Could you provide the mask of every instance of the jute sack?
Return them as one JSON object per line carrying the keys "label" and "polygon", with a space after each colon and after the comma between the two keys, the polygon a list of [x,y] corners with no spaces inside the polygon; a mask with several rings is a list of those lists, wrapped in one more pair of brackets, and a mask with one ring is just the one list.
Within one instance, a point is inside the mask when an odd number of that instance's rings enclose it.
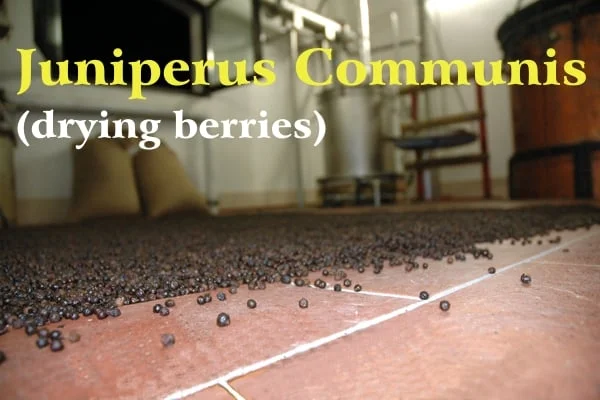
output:
{"label": "jute sack", "polygon": [[134,215],[141,213],[141,206],[131,156],[121,143],[117,140],[109,139],[92,139],[80,150],[73,149],[73,196],[68,218],[72,222],[96,218],[113,216]]}
{"label": "jute sack", "polygon": [[200,195],[187,175],[181,163],[172,149],[163,143],[158,149],[145,151],[141,150],[134,155],[134,165],[139,189],[145,213],[151,217],[157,217],[179,212],[190,211],[205,211],[204,203]]}

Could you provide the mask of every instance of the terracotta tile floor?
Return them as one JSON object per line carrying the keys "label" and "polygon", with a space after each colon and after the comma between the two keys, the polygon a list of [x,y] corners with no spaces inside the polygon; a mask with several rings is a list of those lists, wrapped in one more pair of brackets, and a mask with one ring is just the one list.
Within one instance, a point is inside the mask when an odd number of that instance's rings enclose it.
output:
{"label": "terracotta tile floor", "polygon": [[[168,318],[151,313],[152,302],[124,307],[121,318],[101,321],[84,319],[64,323],[64,332],[78,331],[82,341],[68,345],[61,354],[35,348],[34,339],[16,331],[0,337],[0,347],[9,358],[0,368],[0,399],[234,399],[417,399],[599,399],[600,391],[600,226],[588,231],[562,233],[561,244],[524,245],[491,245],[494,260],[469,260],[465,263],[429,262],[429,269],[406,273],[403,267],[385,268],[381,275],[351,273],[350,280],[363,286],[364,293],[338,292],[279,285],[260,291],[242,290],[220,303],[213,292],[213,302],[200,308],[192,295],[176,299],[177,304]],[[228,328],[218,328],[215,323],[217,313],[227,310],[233,321]],[[162,349],[159,335],[168,332],[176,334],[176,345]],[[534,279],[529,288],[522,285],[518,277],[525,271]],[[451,301],[451,310],[445,314],[437,308],[441,298]],[[310,308],[301,311],[297,303],[302,296],[310,300]],[[255,310],[246,309],[246,300],[252,296],[259,304]],[[424,302],[416,298],[421,290],[429,291],[431,299]],[[486,273],[489,266],[497,267],[496,275]]]}

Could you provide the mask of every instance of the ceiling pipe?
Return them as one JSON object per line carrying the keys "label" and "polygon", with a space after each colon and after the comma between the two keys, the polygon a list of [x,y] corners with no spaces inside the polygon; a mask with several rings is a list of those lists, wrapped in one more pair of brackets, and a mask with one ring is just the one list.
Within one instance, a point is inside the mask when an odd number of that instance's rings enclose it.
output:
{"label": "ceiling pipe", "polygon": [[328,40],[353,41],[357,39],[358,35],[349,27],[319,13],[297,5],[285,0],[261,0],[261,5],[265,10],[273,15],[278,15],[292,21],[296,18],[302,19],[302,27],[309,29],[317,33],[324,33]]}
{"label": "ceiling pipe", "polygon": [[361,60],[367,67],[370,75],[371,73],[371,66],[370,66],[372,59],[370,29],[370,16],[368,0],[358,0],[359,16],[359,56]]}

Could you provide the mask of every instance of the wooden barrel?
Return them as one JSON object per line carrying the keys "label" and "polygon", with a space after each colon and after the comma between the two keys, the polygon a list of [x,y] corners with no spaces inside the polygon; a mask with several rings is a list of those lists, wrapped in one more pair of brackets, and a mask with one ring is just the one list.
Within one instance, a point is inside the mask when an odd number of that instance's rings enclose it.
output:
{"label": "wooden barrel", "polygon": [[[600,191],[596,188],[582,187],[584,181],[598,185],[600,172],[594,172],[597,145],[600,141],[600,0],[539,0],[508,18],[499,28],[498,37],[504,51],[506,61],[533,60],[538,64],[540,82],[545,82],[547,77],[544,62],[557,60],[557,78],[561,85],[536,85],[510,86],[511,94],[515,154],[511,160],[511,192],[513,198],[591,198]],[[580,86],[563,85],[563,64],[570,60],[581,60],[585,62],[586,82]],[[550,48],[556,49],[556,56],[550,59],[545,52]],[[526,77],[524,73],[521,78],[526,83]],[[574,174],[587,174],[583,178]]]}

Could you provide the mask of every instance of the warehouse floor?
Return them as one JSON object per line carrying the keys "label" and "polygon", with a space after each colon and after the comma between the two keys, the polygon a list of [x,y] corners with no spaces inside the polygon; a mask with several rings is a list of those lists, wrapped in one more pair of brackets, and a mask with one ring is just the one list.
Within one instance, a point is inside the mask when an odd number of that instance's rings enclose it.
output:
{"label": "warehouse floor", "polygon": [[[66,335],[76,331],[82,338],[58,354],[35,348],[35,338],[13,332],[0,336],[0,347],[7,355],[7,360],[0,368],[0,398],[17,399],[349,399],[391,398],[396,399],[600,399],[600,227],[596,227],[561,233],[561,242],[512,246],[508,243],[487,245],[494,255],[493,260],[473,260],[449,265],[444,261],[428,261],[428,270],[419,269],[407,275],[404,268],[387,268],[380,274],[348,272],[349,278],[363,286],[363,292],[325,290],[275,284],[262,291],[250,291],[243,285],[236,295],[228,295],[226,302],[213,301],[199,308],[195,295],[178,297],[168,317],[163,318],[151,312],[153,302],[123,306],[121,317],[102,320],[86,318],[58,323]],[[231,316],[231,326],[218,328],[214,317],[223,310]],[[177,343],[164,349],[159,339],[163,333],[174,333]],[[524,272],[530,275],[533,282],[526,287],[519,279]],[[440,311],[440,299],[452,303],[449,312]],[[298,308],[298,300],[303,297],[309,300],[309,308]],[[250,297],[259,303],[252,311],[245,304]],[[425,289],[431,296],[424,301],[417,296]],[[320,273],[311,273],[310,280],[322,277]],[[494,275],[487,272],[492,265],[497,270]]]}

